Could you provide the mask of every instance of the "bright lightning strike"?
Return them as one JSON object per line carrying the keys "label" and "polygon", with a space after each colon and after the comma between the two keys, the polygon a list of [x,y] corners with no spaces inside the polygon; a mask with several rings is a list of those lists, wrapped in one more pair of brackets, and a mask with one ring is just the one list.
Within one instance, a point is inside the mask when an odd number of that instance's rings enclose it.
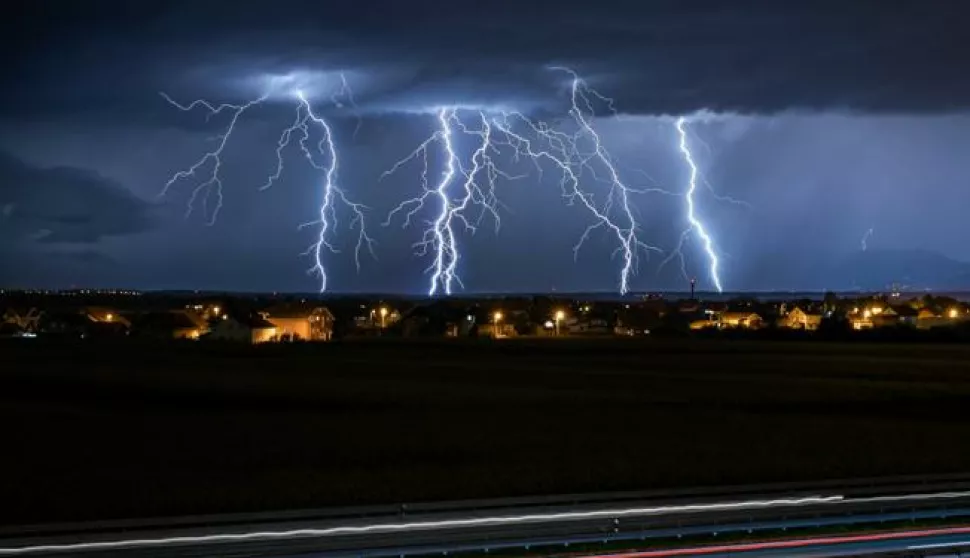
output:
{"label": "bright lightning strike", "polygon": [[[613,100],[605,97],[589,87],[576,73],[564,68],[558,68],[572,74],[571,103],[570,113],[580,127],[580,133],[585,133],[592,140],[593,148],[592,157],[582,159],[582,163],[585,167],[589,158],[597,160],[604,166],[608,173],[607,182],[609,189],[603,215],[607,217],[593,224],[587,229],[576,248],[577,251],[591,231],[604,225],[614,230],[620,243],[618,250],[622,253],[623,265],[620,272],[620,294],[626,294],[629,290],[630,276],[636,271],[637,257],[641,249],[652,250],[659,250],[642,242],[638,237],[639,225],[630,200],[630,195],[634,192],[622,181],[610,156],[605,149],[599,136],[591,125],[589,119],[581,108],[581,102],[592,115],[592,98],[602,101],[613,111]],[[619,202],[620,225],[608,217],[614,199]],[[574,150],[577,144],[573,141]]]}
{"label": "bright lightning strike", "polygon": [[[384,225],[389,225],[396,215],[403,214],[403,226],[408,226],[415,215],[427,206],[435,206],[436,217],[428,223],[420,241],[415,244],[418,255],[434,254],[429,268],[430,276],[429,297],[442,292],[450,296],[456,286],[463,286],[457,270],[461,255],[458,243],[458,234],[462,230],[475,234],[484,217],[491,216],[497,232],[500,226],[499,202],[495,192],[496,181],[501,177],[508,179],[519,178],[500,171],[492,157],[499,152],[493,140],[493,126],[483,112],[475,111],[475,118],[479,123],[476,129],[464,124],[457,107],[444,107],[437,111],[437,130],[408,155],[382,174],[382,178],[389,176],[411,161],[420,159],[422,163],[421,179],[422,193],[399,204],[388,215]],[[433,187],[429,178],[429,149],[436,145],[441,148],[445,166]],[[476,138],[476,147],[467,165],[463,165],[456,144],[456,135]],[[478,216],[474,218],[469,214],[473,208],[480,208]]]}
{"label": "bright lightning strike", "polygon": [[[320,276],[320,292],[327,291],[328,277],[324,264],[324,252],[339,253],[332,241],[332,234],[338,223],[338,208],[342,207],[350,212],[349,228],[358,230],[354,256],[356,267],[360,271],[360,254],[365,248],[373,255],[374,240],[369,236],[365,224],[365,206],[351,201],[337,182],[339,158],[331,126],[325,119],[314,113],[312,106],[302,91],[298,90],[293,92],[297,102],[294,121],[280,135],[275,152],[277,161],[276,169],[259,189],[266,190],[279,180],[284,170],[284,151],[297,136],[299,148],[311,166],[323,173],[323,197],[318,213],[318,218],[299,227],[319,226],[316,239],[304,254],[311,257],[313,263],[309,271]],[[198,197],[202,195],[203,211],[208,212],[208,199],[215,195],[216,205],[208,220],[209,225],[214,224],[223,201],[221,172],[222,155],[240,117],[249,109],[268,99],[268,93],[250,102],[238,105],[228,104],[215,105],[204,100],[197,100],[185,106],[162,94],[167,101],[181,110],[188,112],[200,106],[207,111],[206,120],[225,112],[231,114],[229,123],[217,138],[217,147],[207,152],[191,166],[174,174],[165,185],[160,195],[164,196],[175,183],[190,178],[200,179],[188,201],[186,218],[194,211]],[[345,78],[341,74],[341,88],[330,97],[336,106],[343,107],[339,99],[345,96],[353,107],[353,96]],[[320,137],[315,146],[308,145],[313,129],[317,130]]]}
{"label": "bright lightning strike", "polygon": [[[570,69],[558,67],[552,69],[566,72],[571,76],[569,113],[578,130],[571,134],[556,130],[542,122],[534,122],[518,112],[506,113],[497,124],[518,156],[523,156],[532,160],[541,174],[540,160],[550,162],[562,172],[560,183],[562,194],[569,205],[578,203],[593,215],[593,222],[584,232],[574,247],[574,257],[578,258],[578,252],[594,230],[605,229],[615,236],[618,243],[615,253],[621,254],[622,264],[619,274],[619,290],[622,295],[630,290],[630,278],[636,271],[640,252],[661,251],[641,240],[639,220],[630,195],[654,192],[670,193],[659,189],[639,190],[629,187],[621,178],[616,166],[591,121],[595,117],[594,104],[598,102],[606,105],[613,115],[613,100],[598,93]],[[606,185],[606,193],[598,195],[584,186],[583,177],[587,174],[597,183]],[[521,123],[537,140],[532,140],[512,129],[513,122]],[[537,147],[535,143],[540,143],[546,147]]]}
{"label": "bright lightning strike", "polygon": [[[350,228],[356,228],[358,235],[354,254],[356,269],[360,271],[360,253],[364,247],[373,255],[373,240],[367,233],[364,215],[365,206],[349,200],[344,190],[337,185],[338,157],[331,127],[325,120],[314,113],[310,104],[302,92],[296,92],[306,115],[302,129],[303,135],[300,146],[311,165],[324,172],[323,200],[319,210],[319,219],[302,225],[301,228],[314,225],[319,225],[317,239],[306,252],[313,257],[313,265],[310,270],[320,276],[321,292],[326,291],[328,278],[323,262],[323,253],[325,249],[332,253],[339,253],[330,240],[328,234],[338,224],[337,207],[338,203],[351,212]],[[308,136],[306,124],[307,120],[317,124],[323,133],[317,145],[317,151],[325,155],[328,162],[326,166],[317,165],[305,142]],[[290,127],[284,134],[294,129]]]}
{"label": "bright lightning strike", "polygon": [[[403,214],[403,227],[407,227],[420,211],[432,211],[420,240],[414,244],[418,256],[431,255],[429,295],[449,294],[463,285],[459,275],[461,233],[475,233],[485,218],[492,218],[497,233],[501,223],[495,185],[499,178],[516,179],[498,168],[496,157],[504,147],[512,150],[514,162],[528,157],[542,176],[542,163],[550,163],[561,171],[560,188],[567,203],[585,208],[593,218],[574,246],[574,259],[595,230],[605,231],[617,243],[613,256],[620,255],[618,286],[621,294],[629,293],[631,277],[637,272],[640,254],[662,251],[643,241],[639,215],[633,201],[633,195],[656,193],[686,197],[689,226],[673,256],[680,255],[682,268],[686,272],[681,246],[692,232],[702,240],[710,263],[710,277],[718,291],[722,290],[713,240],[696,213],[695,194],[699,185],[705,186],[718,200],[747,205],[735,199],[718,196],[699,172],[688,144],[687,117],[676,120],[681,152],[691,171],[687,192],[680,194],[657,188],[633,189],[624,181],[594,125],[596,106],[605,106],[612,117],[617,117],[612,100],[596,91],[572,69],[558,67],[570,76],[568,131],[531,119],[520,112],[496,110],[486,111],[456,106],[436,109],[437,128],[426,140],[382,175],[382,179],[416,160],[421,160],[421,194],[400,203],[388,213],[385,226]],[[292,91],[298,102],[293,122],[280,135],[276,146],[277,166],[260,189],[266,190],[279,180],[284,169],[284,151],[295,139],[307,161],[322,173],[323,196],[318,219],[301,226],[318,225],[318,237],[306,253],[314,260],[311,270],[321,277],[321,291],[327,288],[328,277],[323,263],[325,252],[338,253],[332,239],[340,207],[350,213],[349,227],[358,231],[354,262],[360,270],[360,252],[365,248],[373,253],[373,242],[364,225],[365,206],[351,201],[337,183],[338,154],[330,124],[316,113],[302,91]],[[178,181],[196,179],[185,216],[190,215],[200,199],[210,225],[214,223],[223,203],[222,155],[238,121],[246,111],[266,101],[270,93],[247,103],[214,105],[202,99],[183,106],[163,94],[166,100],[184,112],[204,107],[207,120],[225,113],[231,116],[213,148],[191,166],[174,174],[164,187],[163,196]],[[340,87],[329,97],[336,108],[356,107],[351,89],[341,74]],[[429,160],[434,148],[443,165],[433,180]],[[314,146],[308,145],[313,131],[320,139]],[[214,210],[208,211],[214,197]],[[469,142],[475,145],[469,154]]]}
{"label": "bright lightning strike", "polygon": [[681,253],[681,247],[687,236],[692,232],[700,238],[709,262],[709,273],[710,279],[718,292],[723,292],[719,271],[719,260],[715,249],[713,240],[700,219],[697,215],[694,198],[698,185],[703,179],[700,174],[689,145],[687,126],[687,117],[679,117],[675,125],[679,135],[679,149],[690,171],[687,190],[685,196],[687,207],[687,219],[690,226],[681,236],[680,244],[670,257]]}
{"label": "bright lightning strike", "polygon": [[873,228],[869,228],[864,235],[861,241],[861,251],[867,251],[868,247],[868,242],[872,236],[874,230]]}
{"label": "bright lightning strike", "polygon": [[[634,190],[624,182],[592,123],[595,104],[605,105],[614,114],[612,100],[595,91],[573,71],[565,68],[555,68],[572,76],[569,114],[576,129],[572,134],[560,131],[541,121],[534,121],[520,112],[495,110],[491,116],[482,111],[473,111],[477,128],[467,126],[457,107],[440,108],[437,112],[438,126],[436,131],[407,156],[393,165],[383,176],[393,174],[406,164],[419,159],[422,165],[421,179],[422,193],[401,203],[391,211],[385,224],[389,224],[396,215],[403,214],[403,225],[408,226],[417,213],[433,203],[436,209],[436,218],[428,223],[421,240],[416,245],[419,255],[434,254],[429,270],[431,282],[428,292],[432,296],[441,292],[451,294],[456,285],[463,286],[457,272],[461,257],[457,236],[463,230],[474,233],[483,217],[490,216],[498,229],[500,223],[495,186],[498,178],[515,179],[499,169],[492,157],[503,147],[510,147],[516,160],[526,158],[532,161],[541,176],[541,162],[551,163],[563,173],[560,183],[563,196],[569,204],[578,203],[593,215],[593,222],[584,232],[574,247],[574,257],[593,232],[600,229],[609,231],[616,239],[622,260],[619,281],[620,293],[627,293],[641,252],[661,251],[641,240],[638,218],[630,196],[659,190]],[[434,145],[441,148],[444,167],[434,185],[429,178],[429,151]],[[468,136],[475,137],[477,147],[464,165],[455,141]],[[606,192],[592,192],[583,183],[588,176],[595,184],[606,185]],[[473,222],[467,214],[476,207],[481,209],[478,218]]]}

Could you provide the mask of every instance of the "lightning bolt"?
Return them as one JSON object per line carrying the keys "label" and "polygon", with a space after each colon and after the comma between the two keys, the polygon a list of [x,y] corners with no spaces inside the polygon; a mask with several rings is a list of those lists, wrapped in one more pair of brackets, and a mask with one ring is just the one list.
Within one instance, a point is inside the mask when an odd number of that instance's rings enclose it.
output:
{"label": "lightning bolt", "polygon": [[[709,263],[708,273],[711,281],[718,292],[724,292],[719,274],[719,259],[711,236],[697,214],[695,196],[699,183],[707,184],[708,188],[712,189],[700,173],[690,148],[687,127],[688,117],[679,117],[676,121],[675,126],[679,137],[678,148],[689,169],[688,187],[684,195],[687,210],[686,215],[689,225],[687,229],[681,234],[679,242],[675,249],[661,265],[665,265],[670,259],[676,256],[680,256],[682,273],[687,277],[687,273],[682,250],[683,244],[692,233],[696,234],[700,239]],[[724,200],[742,203],[725,196]]]}
{"label": "lightning bolt", "polygon": [[[300,229],[318,226],[316,239],[303,254],[313,259],[309,272],[319,275],[321,292],[327,291],[328,277],[324,264],[324,252],[339,253],[332,241],[332,234],[338,223],[338,207],[344,207],[350,214],[349,228],[357,231],[354,259],[358,273],[361,265],[360,254],[365,248],[373,255],[374,240],[368,234],[365,222],[366,206],[352,201],[338,184],[339,157],[331,126],[325,119],[315,113],[311,104],[302,90],[292,92],[297,101],[294,121],[280,134],[275,151],[277,162],[276,167],[259,190],[265,190],[273,186],[281,177],[284,170],[284,152],[296,137],[301,152],[312,167],[323,173],[323,197],[316,220],[299,225]],[[181,110],[188,111],[201,107],[205,109],[207,120],[224,112],[231,114],[229,123],[216,138],[217,146],[206,153],[192,165],[174,174],[165,185],[160,194],[164,196],[174,184],[184,179],[197,178],[201,181],[196,185],[188,202],[186,218],[194,211],[197,198],[203,193],[203,207],[206,212],[209,196],[215,195],[217,203],[207,223],[213,226],[223,201],[221,171],[222,155],[240,117],[249,109],[267,100],[269,93],[244,104],[224,104],[216,105],[201,99],[186,105],[178,103],[162,92],[167,101]],[[346,97],[353,107],[353,98],[346,80],[341,73],[341,88],[331,96],[331,101],[339,108],[343,106],[339,99]],[[311,139],[311,129],[318,130],[320,138],[312,148],[308,143]]]}
{"label": "lightning bolt", "polygon": [[[329,164],[324,166],[317,164],[305,143],[308,136],[306,124],[301,127],[303,134],[299,144],[305,156],[312,166],[324,172],[323,200],[319,210],[319,216],[317,220],[302,224],[300,228],[317,225],[319,228],[316,240],[305,253],[312,256],[314,265],[309,269],[320,277],[321,284],[320,291],[326,291],[328,277],[323,262],[324,249],[335,254],[340,252],[330,241],[328,234],[338,223],[337,207],[338,203],[351,212],[350,228],[358,231],[354,254],[356,269],[360,270],[360,253],[366,247],[372,256],[374,241],[367,233],[364,212],[367,208],[361,204],[350,201],[345,192],[337,183],[338,163],[338,156],[332,130],[328,122],[314,113],[311,105],[302,92],[298,90],[297,95],[306,114],[306,120],[319,126],[322,136],[317,145],[317,151],[325,156]],[[283,132],[287,134],[292,127]]]}
{"label": "lightning bolt", "polygon": [[867,251],[868,246],[868,242],[874,232],[874,228],[869,228],[864,235],[861,241],[861,251]]}
{"label": "lightning bolt", "polygon": [[[629,187],[622,179],[615,163],[592,124],[592,119],[596,116],[594,105],[597,101],[606,105],[610,113],[615,116],[614,101],[593,89],[572,69],[554,66],[552,70],[564,72],[570,76],[570,102],[569,115],[577,128],[573,134],[554,129],[544,122],[535,122],[518,112],[505,113],[497,125],[517,154],[532,159],[540,175],[542,171],[539,161],[549,161],[561,171],[560,185],[563,197],[569,205],[579,204],[591,214],[593,221],[585,230],[573,248],[574,259],[578,259],[579,251],[593,232],[600,229],[610,232],[619,244],[613,254],[621,254],[622,263],[619,273],[619,290],[622,295],[630,290],[630,279],[637,269],[639,255],[643,252],[662,252],[659,248],[649,245],[640,238],[641,227],[631,198],[632,194],[660,193],[671,194],[663,189],[655,188],[640,190]],[[606,185],[606,194],[590,191],[584,183],[584,175],[591,177],[594,184]],[[525,129],[535,140],[513,130],[515,124]]]}
{"label": "lightning bolt", "polygon": [[[621,294],[629,292],[631,279],[637,272],[641,255],[663,251],[644,241],[634,195],[658,193],[685,197],[689,226],[672,257],[680,254],[682,270],[687,271],[681,247],[691,233],[702,239],[709,260],[711,279],[718,291],[722,290],[713,240],[696,214],[695,195],[699,185],[705,186],[718,200],[747,205],[747,203],[718,195],[699,172],[688,144],[686,116],[677,120],[681,152],[691,171],[687,191],[681,194],[658,188],[634,189],[625,182],[594,125],[598,107],[605,106],[612,118],[619,118],[612,99],[601,94],[570,68],[552,67],[569,75],[568,121],[555,127],[516,111],[475,109],[457,105],[436,108],[436,129],[410,153],[382,174],[381,180],[414,162],[420,162],[420,194],[401,202],[386,215],[385,227],[402,216],[402,227],[408,227],[422,210],[433,213],[414,248],[418,256],[430,256],[428,295],[452,294],[455,288],[464,287],[459,273],[462,256],[459,243],[462,234],[475,234],[485,219],[492,219],[497,234],[501,224],[496,185],[499,179],[521,179],[500,169],[496,158],[505,148],[511,149],[513,162],[530,159],[542,179],[543,162],[559,169],[561,194],[568,204],[584,208],[593,219],[573,246],[574,260],[595,231],[605,231],[617,244],[612,256],[619,256],[618,286]],[[325,252],[339,253],[332,240],[340,207],[350,213],[349,228],[357,230],[355,264],[360,271],[360,254],[365,248],[373,254],[374,243],[365,226],[366,206],[352,201],[338,183],[338,152],[330,124],[316,113],[303,91],[295,90],[296,110],[292,123],[282,130],[276,145],[276,167],[259,190],[271,188],[283,175],[285,150],[296,142],[309,164],[322,173],[323,196],[317,219],[300,227],[318,226],[317,237],[306,253],[314,261],[310,270],[321,277],[321,291],[326,290],[328,279],[324,264]],[[251,108],[267,100],[268,94],[243,104],[215,104],[199,99],[185,106],[162,94],[166,101],[183,111],[205,108],[207,120],[226,113],[230,119],[216,139],[216,146],[202,155],[194,164],[172,175],[160,194],[165,195],[177,181],[196,179],[186,212],[188,218],[201,198],[204,213],[208,215],[212,197],[216,202],[207,223],[213,224],[223,204],[222,155],[239,119]],[[356,107],[350,87],[342,74],[339,89],[329,97],[335,108]],[[431,157],[440,158],[443,166],[432,180]],[[320,140],[310,146],[312,134]],[[360,129],[360,113],[354,135]]]}
{"label": "lightning bolt", "polygon": [[[456,286],[464,287],[458,275],[458,264],[461,259],[457,236],[463,231],[475,233],[484,216],[492,218],[497,233],[500,225],[499,202],[496,193],[496,180],[523,178],[500,170],[493,157],[505,147],[511,150],[514,163],[528,158],[542,176],[542,162],[550,163],[561,171],[560,187],[567,203],[584,207],[594,219],[573,247],[574,259],[590,235],[599,228],[608,231],[615,237],[622,262],[618,280],[620,292],[627,293],[641,252],[661,251],[640,239],[640,226],[631,195],[655,192],[671,193],[657,189],[636,190],[625,183],[592,123],[595,103],[605,104],[614,115],[613,100],[596,92],[571,69],[555,67],[571,76],[569,113],[576,132],[567,133],[516,111],[473,111],[476,128],[469,128],[459,106],[437,109],[438,128],[408,155],[395,163],[381,178],[391,175],[413,161],[421,161],[421,194],[402,202],[389,212],[385,226],[399,215],[404,215],[402,226],[407,227],[418,212],[433,204],[436,209],[436,218],[428,222],[421,239],[415,245],[418,255],[434,254],[428,269],[430,277],[429,295],[451,294]],[[439,146],[444,162],[443,169],[433,185],[430,179],[429,150]],[[477,137],[476,148],[464,165],[455,144],[456,137]],[[586,178],[606,187],[605,192],[594,192],[583,186]],[[473,220],[468,216],[473,208],[480,208],[478,218]]]}
{"label": "lightning bolt", "polygon": [[[414,245],[419,256],[434,254],[428,270],[430,274],[429,297],[442,292],[450,296],[456,286],[463,287],[458,271],[458,263],[462,259],[457,237],[461,231],[475,234],[485,217],[491,217],[497,233],[501,223],[499,211],[500,203],[496,195],[496,182],[500,177],[511,180],[521,178],[500,170],[493,157],[499,153],[499,144],[493,141],[493,125],[483,111],[473,111],[478,128],[467,126],[459,114],[459,107],[444,107],[437,110],[437,130],[413,151],[382,174],[382,179],[395,173],[409,162],[420,159],[422,164],[421,179],[422,191],[420,195],[403,201],[389,212],[384,225],[389,225],[399,213],[404,215],[402,226],[407,227],[418,212],[433,203],[436,208],[436,217],[428,222],[421,239]],[[436,145],[440,147],[445,166],[433,187],[429,178],[429,150]],[[476,145],[467,165],[463,164],[456,145],[456,134],[477,138]],[[474,207],[479,209],[477,218],[470,215]]]}
{"label": "lightning bolt", "polygon": [[268,94],[240,105],[228,104],[215,105],[199,98],[188,105],[180,104],[163,92],[159,93],[169,103],[184,112],[189,112],[199,107],[206,109],[206,121],[224,112],[231,114],[229,122],[221,134],[216,137],[216,147],[205,153],[192,165],[175,173],[165,184],[159,195],[164,197],[174,184],[184,179],[197,178],[201,181],[194,188],[188,201],[185,216],[189,217],[194,210],[197,198],[204,192],[202,199],[204,213],[208,212],[209,198],[214,194],[216,198],[216,205],[208,220],[210,226],[214,224],[223,204],[222,180],[220,175],[222,164],[222,155],[240,117],[249,109],[266,101]]}
{"label": "lightning bolt", "polygon": [[[600,137],[591,124],[580,104],[584,105],[590,115],[595,115],[592,100],[594,98],[606,103],[611,113],[616,114],[612,99],[605,97],[593,89],[573,71],[567,68],[558,67],[553,69],[568,72],[572,77],[570,114],[579,126],[578,136],[585,134],[592,140],[593,152],[584,158],[577,148],[578,137],[574,137],[572,143],[573,153],[580,155],[581,166],[588,169],[596,175],[587,161],[594,158],[604,167],[609,175],[606,180],[609,189],[603,211],[596,213],[597,221],[588,227],[574,249],[574,254],[578,254],[583,242],[593,230],[604,226],[612,230],[617,237],[620,245],[617,250],[622,254],[623,264],[620,271],[620,294],[626,294],[629,290],[629,278],[636,270],[637,258],[641,249],[649,251],[661,251],[641,241],[638,236],[639,224],[630,200],[633,191],[621,179],[615,165],[603,145]],[[614,198],[619,202],[620,225],[609,217]]]}

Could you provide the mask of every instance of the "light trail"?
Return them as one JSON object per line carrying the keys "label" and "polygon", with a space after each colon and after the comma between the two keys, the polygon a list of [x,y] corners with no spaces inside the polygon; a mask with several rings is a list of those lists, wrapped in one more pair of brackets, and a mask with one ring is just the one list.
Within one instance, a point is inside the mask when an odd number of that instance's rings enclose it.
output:
{"label": "light trail", "polygon": [[[331,238],[338,223],[338,206],[350,212],[349,229],[358,231],[353,260],[359,273],[361,265],[360,254],[365,249],[373,256],[374,239],[367,232],[365,220],[366,206],[350,200],[345,191],[338,184],[339,157],[332,129],[327,120],[316,114],[304,92],[298,89],[291,93],[297,101],[294,120],[291,125],[283,130],[278,140],[275,152],[277,162],[276,167],[259,190],[269,189],[280,179],[284,170],[284,150],[293,143],[294,137],[298,137],[299,148],[310,165],[323,173],[322,199],[317,219],[299,226],[300,229],[313,226],[318,226],[316,239],[303,254],[313,259],[309,272],[319,275],[321,292],[327,291],[328,277],[324,263],[324,252],[339,253]],[[231,114],[229,123],[220,135],[216,136],[217,146],[206,153],[191,166],[174,174],[159,194],[164,197],[173,185],[182,180],[198,177],[204,169],[208,169],[193,190],[188,202],[186,218],[194,211],[197,198],[203,192],[203,211],[207,212],[209,196],[215,195],[217,203],[208,220],[210,226],[214,224],[223,204],[222,179],[220,174],[222,166],[222,155],[240,117],[249,109],[266,101],[270,92],[244,104],[216,104],[200,99],[186,105],[175,101],[164,93],[160,93],[169,103],[183,111],[190,111],[202,106],[206,111],[206,121],[224,112]],[[331,102],[339,108],[344,107],[341,98],[347,98],[351,106],[355,106],[351,89],[342,73],[339,89],[330,96]],[[314,148],[308,145],[312,134],[314,128],[321,137]]]}
{"label": "light trail", "polygon": [[[951,548],[959,546],[970,546],[970,539],[945,543],[921,544],[915,545],[911,545],[906,548],[909,550],[923,550],[942,549]],[[957,555],[958,558],[966,555],[962,554]]]}
{"label": "light trail", "polygon": [[578,512],[567,512],[505,516],[483,517],[402,523],[384,523],[275,531],[260,531],[207,535],[136,539],[28,546],[16,548],[0,548],[0,556],[17,555],[48,552],[71,552],[159,547],[177,545],[222,543],[320,537],[361,534],[402,532],[470,527],[484,527],[562,521],[577,521],[601,518],[605,519],[634,516],[658,515],[790,507],[837,503],[844,501],[844,497],[839,495],[761,500],[734,501],[705,504],[690,504],[635,508],[606,509]]}
{"label": "light trail", "polygon": [[[588,558],[659,558],[762,551],[767,550],[792,549],[824,545],[836,545],[887,541],[938,536],[966,534],[970,533],[970,526],[949,528],[916,530],[859,535],[833,536],[762,542],[699,546],[688,548],[592,555]],[[947,545],[908,546],[908,549],[953,547],[957,544],[951,543]]]}
{"label": "light trail", "polygon": [[[500,516],[473,517],[401,523],[380,523],[273,531],[257,531],[191,536],[168,537],[37,545],[0,549],[0,556],[8,556],[52,552],[71,552],[161,547],[178,545],[280,540],[362,534],[391,533],[474,527],[506,526],[539,523],[645,516],[672,515],[676,514],[800,507],[807,506],[850,505],[864,503],[882,503],[970,498],[970,492],[948,492],[857,498],[849,498],[842,495],[817,495],[794,498],[782,498],[644,507],[621,508]],[[606,555],[600,558],[624,558],[666,556],[662,554],[631,553]],[[955,530],[916,531],[911,533],[946,534],[970,533],[970,526],[965,531]],[[787,541],[795,547],[798,541]],[[669,554],[673,556],[689,554],[686,550],[684,554]],[[815,541],[803,544],[820,544]]]}

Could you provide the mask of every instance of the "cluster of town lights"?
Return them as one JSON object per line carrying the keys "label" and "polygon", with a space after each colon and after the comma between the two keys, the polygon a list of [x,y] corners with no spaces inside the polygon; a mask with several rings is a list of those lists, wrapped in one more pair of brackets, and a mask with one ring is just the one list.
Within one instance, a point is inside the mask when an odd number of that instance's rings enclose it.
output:
{"label": "cluster of town lights", "polygon": [[[868,319],[874,316],[878,316],[883,313],[884,309],[883,307],[876,305],[877,306],[867,307],[861,310],[861,313],[864,319]],[[956,319],[960,317],[961,313],[958,308],[949,308],[946,313],[947,317],[951,319]],[[860,308],[853,307],[851,314],[860,314]]]}
{"label": "cluster of town lights", "polygon": [[[552,319],[546,321],[544,325],[546,329],[555,329],[556,336],[560,334],[560,324],[566,319],[566,312],[560,309],[555,311],[553,314]],[[504,313],[500,310],[495,310],[492,314],[492,320],[493,336],[500,336],[499,325],[504,318]]]}

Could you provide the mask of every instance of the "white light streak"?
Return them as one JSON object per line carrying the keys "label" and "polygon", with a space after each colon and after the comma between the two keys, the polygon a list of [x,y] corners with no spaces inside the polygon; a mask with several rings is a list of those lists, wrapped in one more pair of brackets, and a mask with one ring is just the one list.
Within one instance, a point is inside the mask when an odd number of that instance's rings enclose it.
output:
{"label": "white light streak", "polygon": [[129,539],[25,546],[0,549],[0,556],[10,556],[45,553],[148,548],[168,546],[332,537],[332,536],[427,531],[476,527],[508,526],[534,523],[563,522],[629,517],[797,507],[810,506],[855,505],[862,503],[893,503],[970,498],[970,492],[949,491],[936,493],[923,493],[855,498],[838,495],[815,495],[799,497],[642,507],[618,508],[515,515],[507,515],[393,523],[377,523],[274,531],[268,530],[204,535]]}
{"label": "white light streak", "polygon": [[486,527],[564,521],[575,521],[636,516],[643,516],[788,507],[838,503],[844,500],[842,495],[773,499],[632,508],[606,509],[585,511],[468,518],[400,523],[382,523],[274,531],[258,531],[191,536],[119,540],[30,546],[15,548],[0,548],[0,556],[50,552],[70,552],[142,548],[194,544],[203,544],[325,537],[347,535],[405,532],[474,527]]}

